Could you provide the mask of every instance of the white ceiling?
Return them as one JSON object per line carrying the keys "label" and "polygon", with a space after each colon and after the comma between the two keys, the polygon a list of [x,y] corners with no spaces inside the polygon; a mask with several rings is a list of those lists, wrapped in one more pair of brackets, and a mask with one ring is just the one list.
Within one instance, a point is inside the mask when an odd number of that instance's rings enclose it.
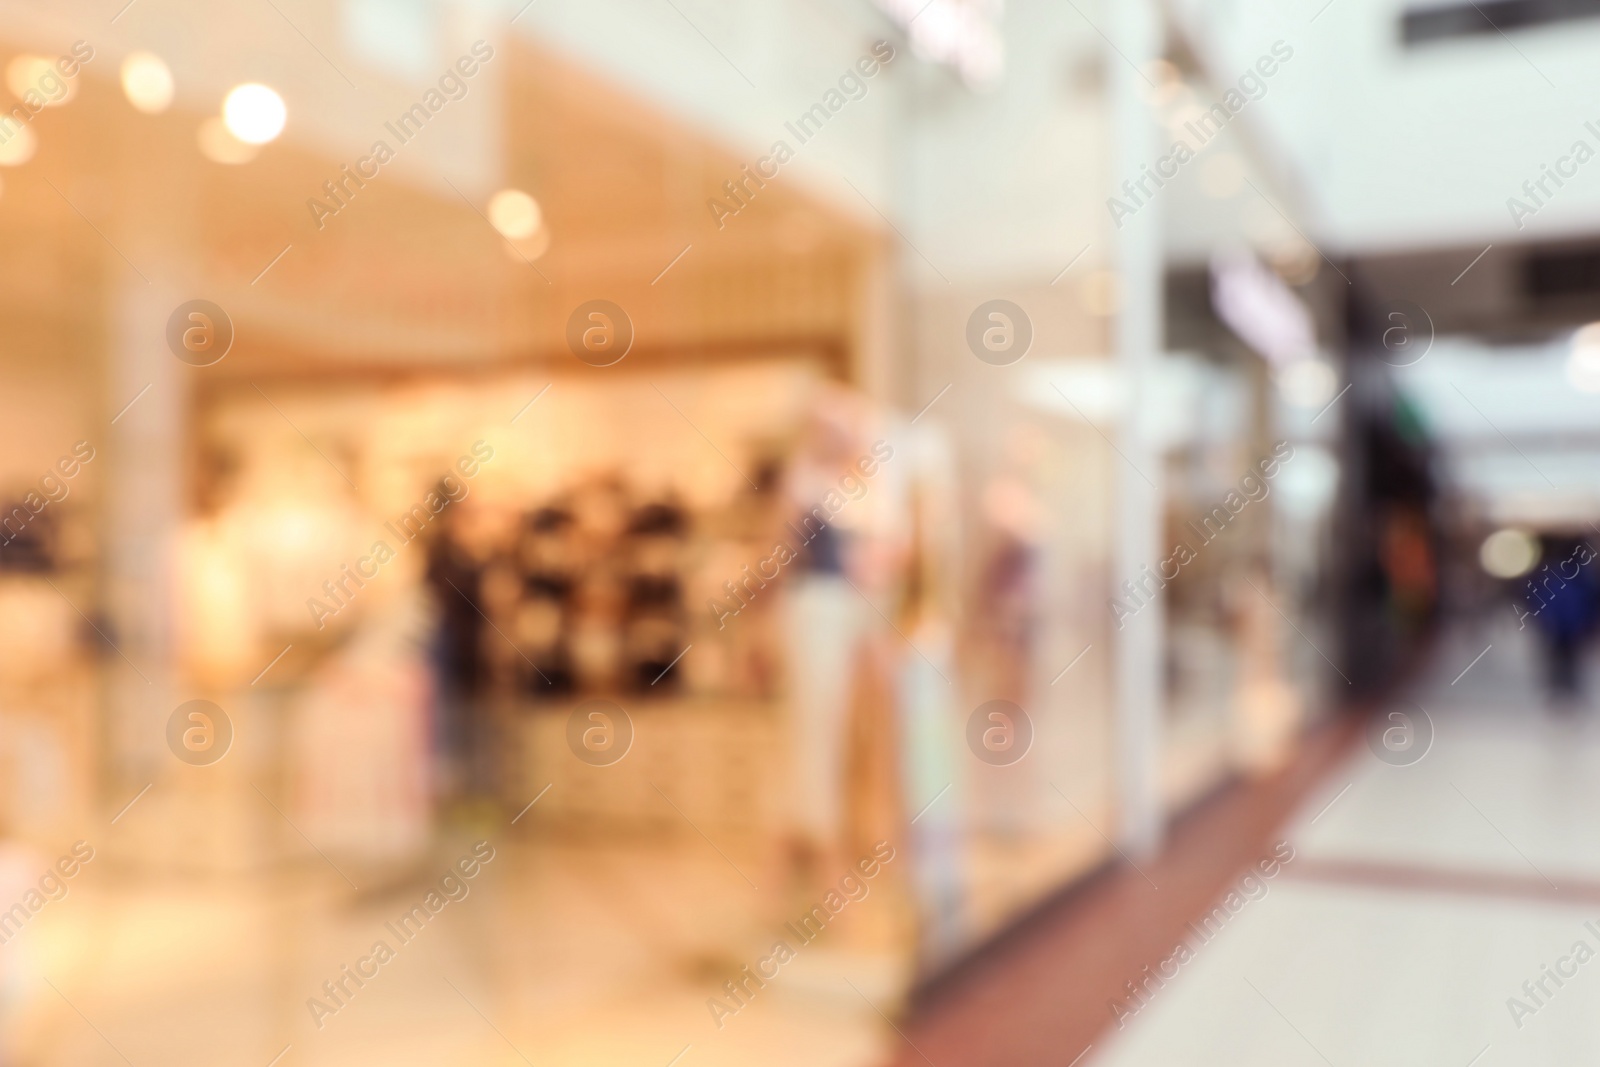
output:
{"label": "white ceiling", "polygon": [[1600,517],[1600,395],[1574,390],[1565,375],[1567,351],[1564,339],[1543,345],[1495,348],[1460,338],[1440,338],[1418,363],[1393,372],[1401,391],[1419,407],[1430,436],[1439,444],[1445,458],[1445,474],[1455,484],[1480,500],[1489,512],[1502,520],[1535,522],[1584,521]]}
{"label": "white ceiling", "polygon": [[1517,241],[1600,232],[1600,156],[1580,169],[1521,230],[1514,224],[1506,201],[1583,138],[1600,152],[1600,138],[1584,129],[1586,119],[1600,124],[1600,19],[1401,49],[1399,37],[1400,0],[1177,0],[1181,19],[1193,28],[1215,77],[1225,82],[1248,67],[1278,38],[1295,50],[1262,99],[1241,113],[1281,157],[1304,190],[1304,207],[1315,241],[1332,252],[1367,252],[1444,245]]}

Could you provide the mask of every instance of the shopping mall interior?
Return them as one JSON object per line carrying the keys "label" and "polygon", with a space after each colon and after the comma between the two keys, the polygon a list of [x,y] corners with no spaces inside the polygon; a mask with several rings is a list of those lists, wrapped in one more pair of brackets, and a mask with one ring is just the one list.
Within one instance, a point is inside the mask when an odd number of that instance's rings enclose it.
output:
{"label": "shopping mall interior", "polygon": [[1582,816],[1600,801],[1600,217],[1598,0],[250,0],[0,0],[0,1067],[455,1065],[585,1067],[1305,1067],[1600,1064],[1600,846]]}

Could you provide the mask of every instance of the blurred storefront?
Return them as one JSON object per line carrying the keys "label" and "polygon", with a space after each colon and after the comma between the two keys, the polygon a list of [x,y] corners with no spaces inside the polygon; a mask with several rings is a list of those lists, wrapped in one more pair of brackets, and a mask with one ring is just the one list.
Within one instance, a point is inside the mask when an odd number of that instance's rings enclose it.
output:
{"label": "blurred storefront", "polygon": [[[465,23],[441,32],[440,55],[478,57],[461,99],[484,105],[404,175],[349,182],[348,137],[269,145],[246,165],[200,154],[195,107],[136,116],[113,81],[110,49],[40,136],[39,166],[6,174],[8,408],[0,483],[31,518],[0,550],[0,670],[6,832],[41,848],[93,824],[124,887],[184,876],[313,879],[329,914],[351,914],[426,877],[447,841],[475,832],[503,842],[554,926],[586,915],[582,887],[539,881],[572,857],[619,866],[692,916],[670,935],[601,943],[582,961],[589,979],[645,974],[700,1002],[769,946],[772,933],[876,855],[875,907],[853,908],[791,974],[830,1011],[894,1004],[1078,878],[1119,859],[1128,816],[1119,768],[1116,651],[1128,618],[1159,619],[1156,814],[1172,818],[1239,774],[1270,772],[1329,706],[1328,514],[1339,475],[1327,323],[1337,307],[1282,234],[1225,233],[1304,308],[1312,347],[1279,360],[1215,306],[1220,265],[1198,254],[1165,269],[1150,487],[1158,506],[1147,578],[1117,586],[1128,382],[1111,353],[1120,281],[1106,249],[1049,280],[1003,262],[946,278],[919,249],[958,249],[976,224],[943,206],[974,174],[942,133],[951,73],[855,31],[828,42],[857,65],[878,56],[872,99],[913,132],[876,148],[868,190],[903,200],[915,247],[860,189],[857,203],[823,180],[759,181],[717,117],[732,107],[658,99],[579,48],[496,34],[486,55]],[[1032,349],[1009,361],[985,361],[967,341],[974,309],[1002,298],[1026,309]],[[202,297],[227,315],[222,355],[188,359],[165,345],[176,308]],[[193,700],[226,712],[225,760],[186,760],[173,746],[173,711]],[[1001,112],[1058,60],[1019,43],[1014,82],[959,102],[961,123]],[[1097,131],[1104,71],[1085,65],[1051,123]],[[322,945],[298,932],[273,965],[293,1007]],[[501,186],[536,203],[512,237],[489,215]],[[1108,148],[1094,137],[1072,178],[1101,198]],[[391,116],[419,95],[400,78],[380,86]],[[898,188],[895,161],[912,156],[940,166]],[[945,78],[914,108],[893,80]],[[1026,203],[983,224],[1031,230]]]}

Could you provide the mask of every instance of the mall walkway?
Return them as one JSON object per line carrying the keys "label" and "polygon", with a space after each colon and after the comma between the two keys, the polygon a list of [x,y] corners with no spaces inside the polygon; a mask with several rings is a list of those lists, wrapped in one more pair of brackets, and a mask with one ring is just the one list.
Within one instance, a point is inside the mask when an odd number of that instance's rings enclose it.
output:
{"label": "mall walkway", "polygon": [[[1165,854],[1135,869],[1120,864],[1091,877],[923,995],[905,1018],[897,1018],[879,960],[815,949],[751,1010],[719,1031],[705,1015],[706,996],[766,937],[759,897],[702,841],[609,849],[519,839],[502,826],[482,829],[500,851],[473,890],[320,1028],[307,1016],[306,999],[367,949],[418,892],[356,895],[316,863],[266,878],[197,877],[187,882],[94,874],[9,947],[10,977],[38,1009],[20,1040],[28,1063],[97,1066],[126,1063],[334,1065],[357,1062],[731,1066],[742,1063],[959,1067],[1536,1067],[1600,1063],[1600,834],[1600,700],[1581,714],[1558,718],[1535,696],[1531,650],[1511,627],[1445,641],[1430,674],[1392,706],[1427,711],[1437,734],[1426,756],[1406,766],[1382,762],[1356,730],[1323,729],[1285,774],[1229,790],[1179,821]],[[115,829],[135,836],[168,824],[155,792]],[[1248,866],[1269,859],[1270,876],[1241,877]],[[1201,918],[1233,889],[1233,909]],[[440,862],[469,846],[447,841]]]}
{"label": "mall walkway", "polygon": [[[1061,917],[1042,917],[1027,950],[1012,947],[976,964],[979,985],[935,997],[911,1023],[897,1064],[1048,1063],[1086,1067],[1352,1067],[1359,1065],[1489,1067],[1600,1063],[1600,962],[1600,833],[1600,700],[1569,718],[1547,712],[1533,675],[1536,649],[1512,625],[1464,632],[1441,644],[1428,675],[1387,706],[1412,713],[1425,708],[1436,735],[1426,756],[1406,766],[1386,763],[1357,735],[1275,833],[1261,837],[1260,856],[1280,837],[1295,851],[1269,878],[1231,879],[1238,911],[1162,939],[1142,957],[1173,976],[1162,984]],[[1129,909],[1157,926],[1184,880],[1163,858],[1143,867],[1157,884]],[[1065,957],[1100,951],[1115,976],[1097,975],[1093,994]],[[1099,1013],[1100,1031],[1071,1033],[1059,1020]],[[1143,1004],[1124,986],[1115,1012],[1106,991],[1128,980],[1144,981]],[[1061,946],[1053,960],[1041,959],[1041,940]],[[1034,1027],[1031,1042],[1012,1031]]]}

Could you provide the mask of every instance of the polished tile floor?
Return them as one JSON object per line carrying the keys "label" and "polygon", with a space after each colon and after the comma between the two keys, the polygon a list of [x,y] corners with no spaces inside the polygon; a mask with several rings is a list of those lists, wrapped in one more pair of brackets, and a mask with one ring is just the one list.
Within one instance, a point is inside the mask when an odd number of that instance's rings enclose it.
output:
{"label": "polished tile floor", "polygon": [[[427,891],[421,884],[356,897],[314,868],[244,884],[238,879],[79,881],[65,900],[50,905],[23,936],[6,945],[14,983],[8,1030],[21,1064],[220,1064],[265,1067],[286,1048],[280,1064],[667,1064],[686,1049],[682,1064],[786,1063],[865,1064],[881,1059],[884,1023],[864,996],[881,995],[892,979],[885,956],[855,949],[844,929],[835,943],[808,946],[761,995],[761,1006],[714,1025],[705,1002],[724,978],[761,956],[771,941],[756,899],[720,860],[679,845],[615,849],[502,841],[463,896],[403,942],[394,925]],[[307,1007],[310,997],[335,1006],[321,987],[364,959],[368,977],[330,1014]],[[395,951],[381,966],[369,954],[380,937]],[[466,837],[437,866],[470,850]]]}
{"label": "polished tile floor", "polygon": [[[1539,694],[1530,635],[1505,626],[1458,634],[1440,649],[1432,674],[1390,705],[1413,715],[1420,705],[1432,720],[1435,736],[1427,755],[1408,766],[1383,763],[1364,742],[1292,819],[1285,835],[1298,852],[1261,900],[1247,906],[1121,1029],[1110,1028],[1083,1062],[1094,1067],[1293,1067],[1426,1064],[1447,1067],[1600,1063],[1600,963],[1578,963],[1577,941],[1600,952],[1600,895],[1600,709],[1592,706],[1570,715],[1550,711]],[[1541,980],[1546,964],[1569,973],[1559,986],[1548,977],[1536,1002],[1521,987]],[[1514,996],[1534,1011],[1512,1010]]]}
{"label": "polished tile floor", "polygon": [[[715,1025],[705,1005],[723,979],[764,954],[780,911],[697,837],[608,846],[517,834],[488,820],[455,833],[434,851],[440,872],[484,836],[497,855],[415,938],[401,945],[388,928],[427,891],[420,880],[357,893],[315,859],[248,873],[149,876],[119,864],[110,848],[0,951],[0,1029],[18,1067],[392,1065],[862,1065],[923,1060],[890,1024],[900,984],[890,894],[877,895],[837,940],[805,947],[748,1009]],[[1080,1067],[1265,1067],[1441,1064],[1450,1067],[1600,1063],[1600,963],[1572,956],[1580,940],[1599,953],[1600,873],[1600,708],[1555,714],[1539,698],[1526,636],[1505,628],[1460,634],[1440,649],[1434,671],[1392,706],[1431,719],[1434,737],[1425,757],[1402,766],[1382,761],[1361,741],[1295,810],[1282,812],[1296,857],[1245,907],[1130,1018],[1097,1034]],[[315,1019],[306,1002],[369,954],[380,937],[399,947],[335,1012]],[[116,833],[171,825],[155,792]],[[763,857],[728,844],[739,867],[758,871]],[[1075,995],[1066,987],[1023,991],[1046,1000]],[[935,1067],[961,1067],[927,1043]],[[1072,1061],[1083,1044],[1038,1062]],[[1568,974],[1557,986],[1546,965]]]}

